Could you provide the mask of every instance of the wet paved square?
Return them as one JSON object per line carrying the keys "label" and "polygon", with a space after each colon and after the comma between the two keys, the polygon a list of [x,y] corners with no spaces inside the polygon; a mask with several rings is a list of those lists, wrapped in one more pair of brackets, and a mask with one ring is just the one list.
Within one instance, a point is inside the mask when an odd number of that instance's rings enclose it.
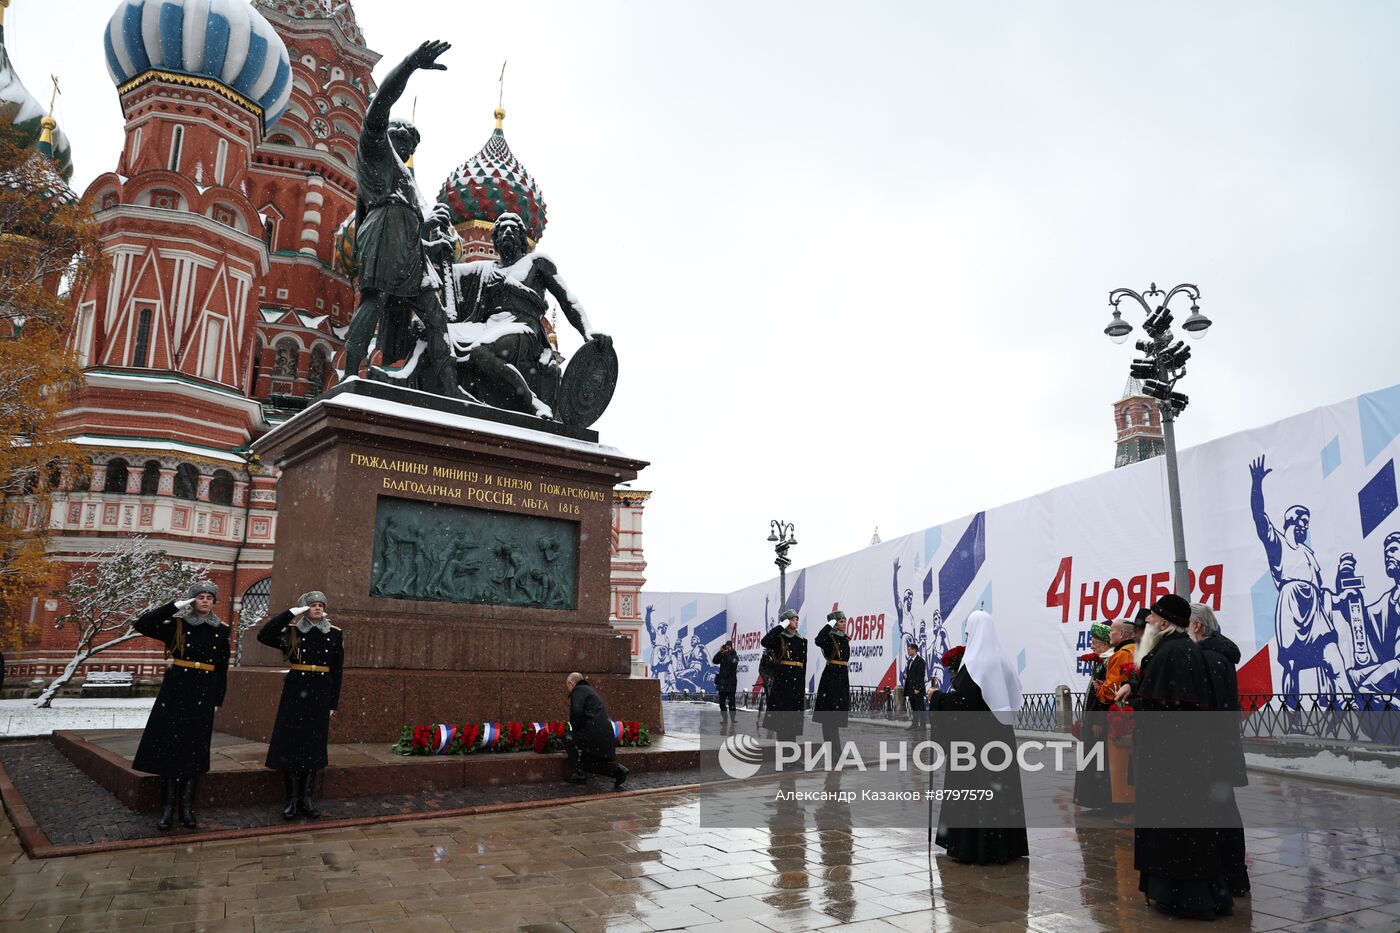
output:
{"label": "wet paved square", "polygon": [[[1003,931],[1184,930],[1193,923],[1163,918],[1143,905],[1132,866],[1132,833],[1115,827],[1031,830],[1031,858],[1003,867],[969,867],[926,856],[925,829],[708,830],[699,826],[699,791],[667,791],[645,796],[598,800],[517,812],[297,833],[292,835],[32,861],[23,855],[10,828],[0,841],[0,930],[239,930],[478,931],[519,929],[581,933],[609,930],[796,931],[823,929],[866,931]],[[1294,832],[1249,830],[1254,897],[1236,901],[1236,916],[1215,922],[1216,930],[1400,930],[1400,842],[1362,831]],[[1302,806],[1336,809],[1339,791],[1285,778],[1255,777]]]}

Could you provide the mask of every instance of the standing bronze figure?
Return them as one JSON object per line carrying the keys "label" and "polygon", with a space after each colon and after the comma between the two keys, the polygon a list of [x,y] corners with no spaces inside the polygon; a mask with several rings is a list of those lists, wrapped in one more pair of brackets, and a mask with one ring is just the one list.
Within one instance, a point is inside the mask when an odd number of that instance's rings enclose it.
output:
{"label": "standing bronze figure", "polygon": [[[426,41],[389,73],[369,107],[361,134],[357,159],[358,185],[356,250],[361,303],[352,320],[346,342],[344,378],[357,375],[376,331],[385,362],[407,357],[412,387],[445,395],[458,395],[446,333],[446,312],[437,293],[441,284],[439,271],[451,254],[450,214],[445,204],[430,209],[407,165],[420,141],[419,131],[408,121],[390,118],[390,110],[403,94],[415,70],[447,70],[436,60],[451,47],[447,42]],[[422,332],[421,343],[411,324],[410,315],[416,315]]]}

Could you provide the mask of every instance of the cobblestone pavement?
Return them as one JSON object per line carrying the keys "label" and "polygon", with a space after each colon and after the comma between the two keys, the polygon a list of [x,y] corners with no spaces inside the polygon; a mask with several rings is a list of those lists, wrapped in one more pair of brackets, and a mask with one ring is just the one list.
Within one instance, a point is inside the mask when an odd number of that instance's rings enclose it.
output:
{"label": "cobblestone pavement", "polygon": [[[76,845],[139,839],[164,835],[154,827],[155,815],[129,810],[113,795],[86,776],[45,739],[35,741],[0,744],[0,761],[47,837],[56,845]],[[324,820],[358,818],[392,814],[427,813],[491,804],[552,799],[605,792],[611,788],[611,780],[596,776],[585,786],[555,782],[451,789],[417,794],[317,800]],[[283,824],[279,805],[257,804],[232,807],[200,807],[200,832]],[[698,769],[633,774],[627,781],[628,790],[691,784],[700,780]]]}
{"label": "cobblestone pavement", "polygon": [[[0,837],[0,931],[113,929],[235,931],[345,930],[356,931],[638,931],[678,929],[722,933],[839,929],[848,931],[1183,931],[1193,923],[1162,918],[1142,904],[1132,871],[1132,832],[1116,828],[1031,830],[1031,857],[1004,867],[971,867],[926,857],[924,830],[839,829],[787,831],[759,828],[712,831],[699,825],[699,791],[679,791],[639,797],[604,799],[526,811],[306,832],[264,838],[30,861],[9,830]],[[1400,929],[1400,891],[1392,880],[1400,865],[1396,840],[1361,832],[1249,831],[1254,895],[1238,901],[1235,916],[1213,924],[1219,930],[1355,931]],[[1292,797],[1313,794],[1311,785],[1279,779]]]}

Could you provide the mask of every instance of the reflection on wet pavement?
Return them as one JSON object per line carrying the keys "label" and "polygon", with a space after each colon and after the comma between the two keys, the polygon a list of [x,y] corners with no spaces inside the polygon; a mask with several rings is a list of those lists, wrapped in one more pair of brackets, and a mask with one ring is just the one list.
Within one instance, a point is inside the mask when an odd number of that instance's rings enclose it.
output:
{"label": "reflection on wet pavement", "polygon": [[[1184,922],[1161,917],[1144,905],[1136,889],[1130,830],[1109,827],[1031,830],[1031,857],[1006,866],[971,867],[927,856],[926,827],[854,829],[843,804],[829,803],[803,829],[787,828],[776,803],[771,826],[709,831],[699,826],[699,793],[687,791],[486,815],[38,861],[26,859],[11,832],[0,843],[0,930],[72,930],[138,927],[144,930],[458,930],[625,931],[630,930],[797,931],[830,928],[859,931],[990,930],[1003,931],[1182,930]],[[1238,900],[1235,916],[1215,923],[1216,930],[1400,930],[1400,893],[1391,879],[1400,866],[1396,840],[1360,831],[1292,832],[1271,829],[1249,831],[1254,898]],[[1330,801],[1330,792],[1278,778],[1289,796]]]}

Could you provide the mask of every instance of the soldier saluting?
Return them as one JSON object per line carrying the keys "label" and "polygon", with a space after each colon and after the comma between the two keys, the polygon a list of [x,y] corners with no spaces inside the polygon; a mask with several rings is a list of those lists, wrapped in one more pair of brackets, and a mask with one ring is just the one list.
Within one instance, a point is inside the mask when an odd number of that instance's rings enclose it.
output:
{"label": "soldier saluting", "polygon": [[230,649],[229,628],[212,612],[219,591],[212,582],[202,581],[190,586],[185,598],[148,611],[133,622],[134,630],[163,642],[170,661],[133,761],[133,769],[161,776],[162,814],[157,825],[162,832],[171,828],[178,800],[180,823],[189,829],[198,827],[194,803],[198,778],[210,770],[210,747],[215,712],[224,700]]}
{"label": "soldier saluting", "polygon": [[805,677],[807,641],[798,631],[799,617],[796,611],[789,609],[780,614],[780,621],[785,623],[770,630],[761,641],[761,645],[771,653],[775,662],[773,676],[768,686],[768,722],[780,741],[794,741],[801,730],[801,717],[805,704]]}
{"label": "soldier saluting", "polygon": [[284,611],[268,620],[257,633],[258,642],[281,650],[289,664],[265,762],[266,767],[283,771],[285,794],[284,820],[292,820],[300,813],[313,820],[321,816],[311,797],[317,772],[326,768],[329,721],[338,705],[343,671],[343,641],[341,629],[331,624],[326,612],[326,595],[320,591],[310,591],[300,596],[301,605]]}
{"label": "soldier saluting", "polygon": [[848,667],[850,655],[850,640],[846,633],[847,619],[843,611],[833,610],[827,617],[827,623],[816,636],[815,643],[824,655],[826,663],[822,671],[814,704],[814,718],[821,724],[824,742],[830,746],[833,754],[840,754],[836,746],[840,741],[839,729],[847,725],[850,702]]}

